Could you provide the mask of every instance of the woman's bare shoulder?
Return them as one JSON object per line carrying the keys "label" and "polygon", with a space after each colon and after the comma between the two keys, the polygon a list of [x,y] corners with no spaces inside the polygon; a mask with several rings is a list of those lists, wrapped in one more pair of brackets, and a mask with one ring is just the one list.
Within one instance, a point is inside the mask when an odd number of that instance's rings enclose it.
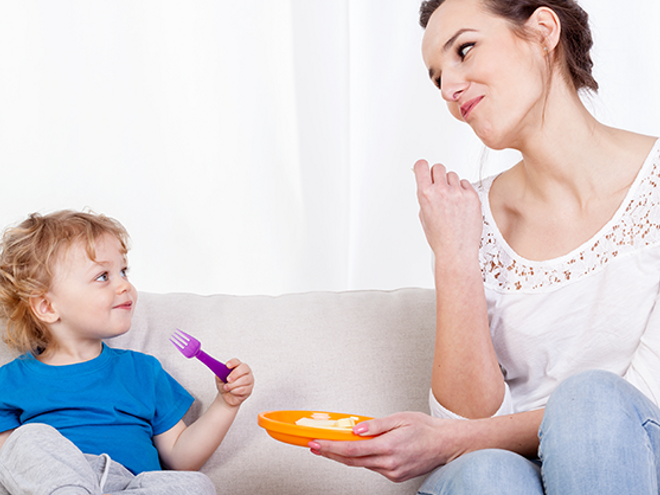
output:
{"label": "woman's bare shoulder", "polygon": [[489,191],[489,200],[491,207],[498,210],[503,208],[508,210],[518,203],[519,198],[522,187],[522,162],[520,162],[498,175],[494,180]]}
{"label": "woman's bare shoulder", "polygon": [[610,133],[612,142],[619,146],[623,153],[629,156],[634,167],[634,162],[645,159],[657,142],[658,137],[639,133],[621,129],[610,128]]}

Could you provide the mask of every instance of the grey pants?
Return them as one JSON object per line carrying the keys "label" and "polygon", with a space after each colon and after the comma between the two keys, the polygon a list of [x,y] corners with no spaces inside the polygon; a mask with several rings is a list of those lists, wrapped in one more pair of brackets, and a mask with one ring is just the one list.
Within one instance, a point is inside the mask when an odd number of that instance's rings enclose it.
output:
{"label": "grey pants", "polygon": [[31,424],[21,426],[12,433],[0,450],[0,495],[91,495],[114,494],[139,495],[179,495],[186,494],[215,495],[216,491],[209,478],[200,472],[177,471],[153,471],[134,475],[120,464],[113,461],[106,455],[96,456],[84,454],[72,443],[50,426],[42,424]]}

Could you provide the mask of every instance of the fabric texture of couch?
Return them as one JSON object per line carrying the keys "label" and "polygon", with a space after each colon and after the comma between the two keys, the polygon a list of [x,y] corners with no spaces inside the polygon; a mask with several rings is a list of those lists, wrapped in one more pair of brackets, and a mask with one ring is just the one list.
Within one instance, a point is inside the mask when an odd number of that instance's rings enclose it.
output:
{"label": "fabric texture of couch", "polygon": [[[427,412],[435,327],[434,294],[430,289],[407,288],[391,291],[314,292],[276,296],[249,296],[140,293],[131,331],[107,343],[111,346],[138,350],[156,356],[167,370],[191,392],[196,400],[184,420],[192,420],[205,410],[216,394],[213,376],[199,361],[185,359],[167,339],[177,327],[201,340],[204,350],[222,361],[236,356],[250,365],[255,375],[255,387],[252,395],[242,406],[237,418],[222,445],[202,469],[213,480],[219,494],[244,495],[306,495],[310,494],[365,495],[413,494],[422,481],[422,477],[402,483],[392,483],[380,475],[364,469],[347,467],[311,454],[308,449],[275,441],[257,423],[258,413],[263,411],[293,409],[341,412],[378,417],[405,410]],[[0,366],[13,358],[3,343],[0,347]]]}

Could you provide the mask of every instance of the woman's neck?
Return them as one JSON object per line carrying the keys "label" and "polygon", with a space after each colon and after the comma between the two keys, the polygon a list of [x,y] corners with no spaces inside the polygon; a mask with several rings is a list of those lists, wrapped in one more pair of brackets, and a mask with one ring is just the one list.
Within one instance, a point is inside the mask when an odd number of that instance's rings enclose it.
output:
{"label": "woman's neck", "polygon": [[586,108],[576,93],[558,83],[556,90],[549,95],[542,123],[519,144],[523,159],[512,171],[517,177],[516,181],[526,193],[548,203],[555,201],[570,201],[582,206],[596,197],[607,195],[620,188],[629,186],[641,165],[634,152],[639,146],[645,146],[640,141],[640,136],[606,126],[596,120]]}

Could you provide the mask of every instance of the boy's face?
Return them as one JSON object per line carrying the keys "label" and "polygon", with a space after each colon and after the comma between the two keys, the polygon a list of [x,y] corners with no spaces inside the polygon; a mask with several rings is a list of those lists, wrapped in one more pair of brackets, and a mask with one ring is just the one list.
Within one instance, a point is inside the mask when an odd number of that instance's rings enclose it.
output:
{"label": "boy's face", "polygon": [[53,282],[47,296],[56,319],[50,326],[57,339],[65,339],[70,342],[91,342],[120,335],[129,330],[137,296],[136,290],[126,277],[127,263],[119,242],[114,236],[107,234],[98,238],[95,243],[96,260],[92,261],[88,256],[83,242],[74,243],[60,258],[55,264]]}

